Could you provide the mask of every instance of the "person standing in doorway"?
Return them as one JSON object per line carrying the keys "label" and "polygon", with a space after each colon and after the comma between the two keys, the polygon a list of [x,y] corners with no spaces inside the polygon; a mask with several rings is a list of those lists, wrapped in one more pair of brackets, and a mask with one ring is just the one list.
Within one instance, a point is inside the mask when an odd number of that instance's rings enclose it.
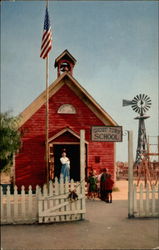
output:
{"label": "person standing in doorway", "polygon": [[60,161],[62,165],[61,170],[61,174],[63,175],[64,181],[65,182],[66,180],[66,176],[69,182],[70,180],[70,161],[68,157],[67,158],[65,150],[62,154],[62,158],[61,156]]}

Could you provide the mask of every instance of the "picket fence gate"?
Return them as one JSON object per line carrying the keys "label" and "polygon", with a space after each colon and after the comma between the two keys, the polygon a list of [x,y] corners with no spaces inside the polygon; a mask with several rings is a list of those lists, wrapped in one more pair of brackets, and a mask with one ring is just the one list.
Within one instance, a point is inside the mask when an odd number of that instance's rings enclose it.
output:
{"label": "picket fence gate", "polygon": [[[48,190],[45,184],[43,191],[43,195],[40,191],[39,196],[38,209],[39,219],[39,223],[57,222],[62,221],[72,221],[84,219],[84,216],[86,212],[85,203],[85,181],[78,182],[74,182],[72,179],[70,183],[69,183],[66,178],[65,184],[63,178],[60,178],[60,183],[59,183],[57,178],[55,178],[55,182],[54,187],[50,181],[49,188]],[[69,198],[69,194],[74,190],[77,195],[78,196],[76,200],[72,199]]]}
{"label": "picket fence gate", "polygon": [[[84,219],[84,216],[86,212],[85,203],[85,194],[87,187],[85,181],[79,182],[74,182],[72,179],[69,183],[66,179],[66,183],[63,182],[63,178],[60,178],[60,183],[56,177],[54,184],[51,180],[47,188],[46,184],[41,188],[38,186],[36,186],[36,191],[33,192],[30,185],[27,191],[22,185],[20,195],[18,191],[17,186],[15,186],[13,194],[11,194],[10,186],[8,184],[6,194],[4,194],[2,186],[1,187],[1,224],[30,224],[38,222],[39,223],[44,223],[66,221],[71,221]],[[71,191],[75,190],[75,191],[78,196],[78,200],[70,200],[68,197]]]}
{"label": "picket fence gate", "polygon": [[152,189],[148,183],[145,188],[142,182],[138,188],[136,184],[133,185],[133,217],[159,217],[159,185],[152,185]]}

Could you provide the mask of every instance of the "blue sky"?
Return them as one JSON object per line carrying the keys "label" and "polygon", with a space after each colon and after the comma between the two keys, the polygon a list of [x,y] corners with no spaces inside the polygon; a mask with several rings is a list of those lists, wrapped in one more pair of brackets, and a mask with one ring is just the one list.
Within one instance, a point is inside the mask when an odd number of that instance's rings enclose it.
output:
{"label": "blue sky", "polygon": [[[78,60],[74,70],[74,76],[79,82],[113,118],[118,124],[123,126],[123,130],[133,130],[134,134],[134,154],[136,149],[137,139],[138,121],[133,119],[138,115],[129,107],[122,107],[122,99],[132,100],[137,94],[144,93],[151,97],[152,103],[152,108],[146,113],[152,117],[146,120],[146,125],[147,135],[158,135],[158,1],[51,1],[49,4],[49,12],[51,24],[53,32],[53,48],[50,54],[50,85],[56,78],[56,71],[54,68],[54,61],[56,57],[66,49]],[[24,110],[45,88],[45,61],[39,58],[45,10],[45,1],[10,1],[1,3],[1,112],[12,110],[15,116]],[[124,143],[117,143],[117,160],[127,160],[127,137],[124,135]]]}

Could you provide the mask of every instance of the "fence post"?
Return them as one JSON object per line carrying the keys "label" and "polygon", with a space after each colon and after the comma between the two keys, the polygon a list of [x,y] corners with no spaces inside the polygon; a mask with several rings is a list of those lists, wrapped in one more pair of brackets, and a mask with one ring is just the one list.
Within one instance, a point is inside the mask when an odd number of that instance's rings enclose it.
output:
{"label": "fence post", "polygon": [[[69,194],[69,183],[68,179],[65,183],[65,188],[64,191],[65,189],[65,194]],[[70,205],[68,205],[70,204],[66,205],[66,211],[69,211]],[[70,215],[66,215],[66,221],[69,221],[70,217]],[[67,178],[66,177],[66,179],[67,179]]]}
{"label": "fence post", "polygon": [[43,203],[44,199],[43,201],[42,196],[41,187],[36,187],[36,194],[38,197],[38,222],[41,223],[43,222],[43,217],[41,215],[43,211],[43,205],[44,201]]}
{"label": "fence post", "polygon": [[156,188],[155,190],[155,185],[152,185],[152,216],[155,216],[155,194]]}
{"label": "fence post", "polygon": [[141,217],[145,215],[144,212],[143,196],[143,183],[141,183],[140,186],[139,199],[139,216]]}
{"label": "fence post", "polygon": [[33,196],[32,191],[32,187],[30,184],[29,189],[29,198],[28,196],[29,200],[29,218],[32,219],[32,208],[33,204],[32,206],[33,201],[32,194]]}
{"label": "fence post", "polygon": [[150,198],[149,195],[150,197],[149,192],[149,185],[147,182],[146,189],[146,216],[149,216],[149,212],[150,214],[149,209],[149,202]]}
{"label": "fence post", "polygon": [[25,199],[25,188],[23,184],[21,187],[21,206],[22,218],[24,221],[26,213]]}
{"label": "fence post", "polygon": [[[43,211],[47,210],[48,208],[48,202],[47,198],[48,194],[48,184],[49,183],[43,185],[43,205],[44,203]],[[45,223],[48,222],[48,216],[47,218],[45,215],[44,220]]]}
{"label": "fence post", "polygon": [[11,206],[10,193],[10,187],[8,184],[7,189],[7,194],[6,192],[7,198],[7,222],[10,223],[11,221]]}
{"label": "fence post", "polygon": [[128,217],[130,218],[134,217],[133,204],[133,133],[132,131],[128,131]]}
{"label": "fence post", "polygon": [[[50,197],[49,202],[49,208],[53,208],[54,204],[54,202],[52,198],[51,200],[51,196],[53,199],[53,184],[51,180],[49,182],[49,199]],[[53,221],[54,217],[50,217],[50,221]]]}
{"label": "fence post", "polygon": [[[58,196],[59,194],[59,184],[58,179],[59,178],[55,177],[55,196]],[[59,205],[59,199],[55,199],[55,206]],[[60,221],[60,216],[56,216],[55,219],[56,221]]]}
{"label": "fence post", "polygon": [[1,224],[4,218],[4,212],[3,199],[3,188],[4,187],[0,186],[1,196]]}
{"label": "fence post", "polygon": [[[80,173],[81,189],[81,193],[83,197],[81,201],[82,209],[83,210],[85,210],[85,130],[80,130]],[[84,214],[83,215],[82,213],[81,218],[84,219]]]}
{"label": "fence post", "polygon": [[17,186],[14,186],[14,219],[17,220],[18,216],[18,191]]}
{"label": "fence post", "polygon": [[[137,214],[137,186],[135,183],[133,186],[133,205],[134,213]],[[135,216],[135,215],[134,214],[134,216]]]}
{"label": "fence post", "polygon": [[[64,195],[64,179],[63,175],[61,175],[59,187],[59,193],[60,195]],[[63,215],[60,216],[60,221],[64,221],[65,220],[65,216]],[[64,203],[64,199],[60,198],[59,197],[60,204],[63,203]],[[61,207],[60,211],[63,212],[64,211],[64,207]],[[65,182],[68,181],[67,177],[66,179],[65,177]]]}
{"label": "fence post", "polygon": [[36,217],[37,222],[39,219],[39,204],[40,200],[39,202],[40,194],[40,188],[37,184],[36,187],[35,200]]}

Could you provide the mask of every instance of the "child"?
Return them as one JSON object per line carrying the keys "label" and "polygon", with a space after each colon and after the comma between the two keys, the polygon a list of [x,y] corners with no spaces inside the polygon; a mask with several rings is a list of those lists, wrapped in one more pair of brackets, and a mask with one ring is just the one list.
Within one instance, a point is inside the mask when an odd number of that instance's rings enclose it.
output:
{"label": "child", "polygon": [[107,197],[106,202],[108,203],[112,203],[112,190],[114,183],[115,182],[111,179],[111,175],[109,174],[107,178],[107,180],[105,186]]}
{"label": "child", "polygon": [[88,200],[90,198],[94,199],[96,195],[96,188],[97,178],[94,176],[93,171],[92,171],[89,176],[88,179]]}
{"label": "child", "polygon": [[102,173],[102,169],[100,169],[99,174],[97,176],[97,197],[100,198],[100,186],[101,176],[103,172]]}

